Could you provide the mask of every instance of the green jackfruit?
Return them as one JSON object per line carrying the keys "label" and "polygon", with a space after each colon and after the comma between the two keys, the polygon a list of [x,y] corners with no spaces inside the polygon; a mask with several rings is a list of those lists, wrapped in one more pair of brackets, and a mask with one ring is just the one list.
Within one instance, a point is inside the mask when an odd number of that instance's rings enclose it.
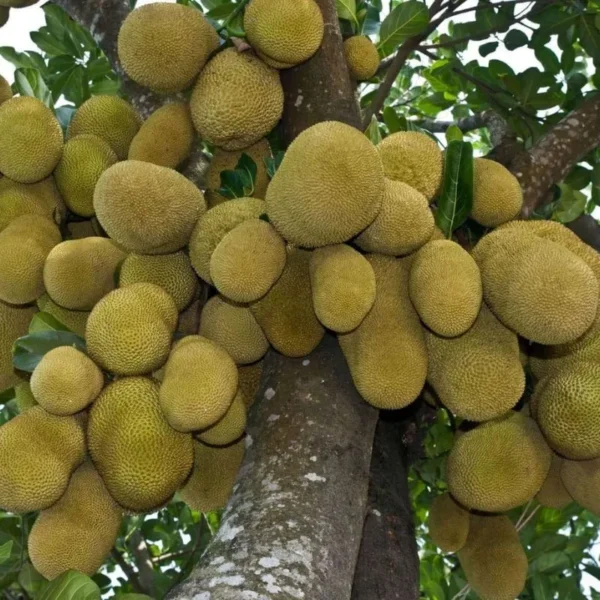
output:
{"label": "green jackfruit", "polygon": [[27,334],[29,325],[33,316],[37,311],[34,306],[27,306],[21,307],[8,304],[0,301],[0,393],[12,387],[20,382],[21,378],[13,367],[12,347],[16,339]]}
{"label": "green jackfruit", "polygon": [[43,294],[37,301],[37,305],[40,311],[48,313],[69,329],[82,337],[85,337],[85,330],[90,311],[75,311],[63,308],[54,302],[47,294]]}
{"label": "green jackfruit", "polygon": [[453,553],[462,549],[466,542],[469,530],[469,512],[462,507],[447,492],[434,498],[430,507],[427,522],[430,537],[434,544],[440,548],[443,552]]}
{"label": "green jackfruit", "polygon": [[564,459],[556,454],[553,455],[550,469],[542,487],[536,496],[536,500],[543,506],[560,510],[569,505],[573,500],[566,488],[561,478],[561,471]]}
{"label": "green jackfruit", "polygon": [[203,443],[213,446],[226,446],[236,441],[243,435],[246,425],[246,416],[247,410],[242,391],[238,390],[229,408],[223,417],[217,423],[197,434],[197,438]]}
{"label": "green jackfruit", "polygon": [[600,458],[596,458],[591,460],[574,461],[565,459],[561,467],[560,476],[563,483],[567,491],[573,499],[583,508],[590,511],[596,516],[600,516]]}
{"label": "green jackfruit", "polygon": [[381,62],[377,48],[367,36],[363,35],[355,35],[345,40],[344,45],[344,49],[346,60],[351,74],[353,78],[359,81],[365,81],[371,79],[377,72]]}
{"label": "green jackfruit", "polygon": [[[0,104],[12,98],[13,96],[11,85],[9,83],[4,77],[0,76]],[[8,17],[8,9],[3,10],[7,19]],[[2,11],[0,8],[0,21],[2,18]]]}

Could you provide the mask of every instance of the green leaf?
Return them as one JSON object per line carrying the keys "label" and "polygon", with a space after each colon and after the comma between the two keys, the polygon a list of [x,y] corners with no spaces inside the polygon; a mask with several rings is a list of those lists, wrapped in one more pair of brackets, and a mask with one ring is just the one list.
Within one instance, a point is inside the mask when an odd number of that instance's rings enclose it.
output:
{"label": "green leaf", "polygon": [[583,15],[579,18],[577,27],[581,44],[587,53],[593,58],[600,61],[600,32],[595,25],[593,15]]}
{"label": "green leaf", "polygon": [[66,131],[76,111],[75,107],[66,105],[56,108],[56,116],[64,131]]}
{"label": "green leaf", "polygon": [[390,106],[386,106],[383,111],[383,119],[385,124],[388,128],[390,134],[395,133],[399,131],[404,131],[407,129],[406,122],[406,118],[403,116],[399,116],[397,112]]}
{"label": "green leaf", "polygon": [[13,546],[13,540],[9,540],[0,546],[0,564],[5,563],[10,558]]}
{"label": "green leaf", "polygon": [[565,183],[559,184],[561,194],[555,209],[553,213],[552,218],[564,224],[573,221],[585,211],[587,200],[586,196],[581,192],[573,189]]}
{"label": "green leaf", "polygon": [[492,53],[496,51],[499,45],[499,42],[488,42],[484,44],[482,44],[479,48],[479,52],[482,57],[485,57]]}
{"label": "green leaf", "polygon": [[17,339],[13,346],[13,364],[16,369],[27,372],[32,372],[45,354],[56,347],[63,346],[72,346],[85,353],[86,349],[85,341],[79,336],[69,331],[39,331],[39,332],[27,335]]}
{"label": "green leaf", "polygon": [[511,29],[507,34],[504,39],[504,43],[507,49],[511,51],[528,44],[529,40],[527,36],[524,32],[519,29]]}
{"label": "green leaf", "polygon": [[227,18],[236,8],[238,4],[231,2],[226,2],[208,11],[206,14],[207,17],[217,20],[222,20]]}
{"label": "green leaf", "polygon": [[536,574],[545,575],[553,573],[560,573],[571,566],[571,562],[568,555],[564,552],[560,551],[552,551],[543,554],[534,560],[530,565],[529,572],[532,576]]}
{"label": "green leaf", "polygon": [[266,167],[269,178],[272,179],[280,166],[285,154],[284,150],[279,150],[273,153],[273,157],[268,157],[264,159],[264,163]]}
{"label": "green leaf", "polygon": [[251,157],[243,153],[238,162],[235,169],[222,171],[220,175],[221,181],[221,186],[218,191],[222,195],[228,198],[233,198],[248,197],[253,195],[257,171],[257,166]]}
{"label": "green leaf", "polygon": [[448,143],[455,141],[463,141],[463,133],[461,129],[456,125],[451,125],[447,130],[445,136]]}
{"label": "green leaf", "polygon": [[573,189],[577,190],[581,190],[587,187],[591,182],[593,171],[580,165],[576,165],[573,169],[565,179],[565,183]]}
{"label": "green leaf", "polygon": [[546,71],[553,74],[558,74],[561,69],[560,61],[554,52],[550,48],[546,47],[535,48],[535,55]]}
{"label": "green leaf", "polygon": [[378,45],[378,49],[383,58],[388,56],[394,52],[403,41],[422,32],[426,28],[429,23],[429,13],[425,4],[414,0],[409,0],[396,6],[388,15],[382,23],[380,31],[380,41]]}
{"label": "green leaf", "polygon": [[351,21],[356,24],[358,24],[356,13],[356,0],[336,0],[336,8],[339,19],[345,19]]}
{"label": "green leaf", "polygon": [[42,75],[39,70],[31,68],[20,68],[15,71],[15,87],[17,92],[21,95],[35,97],[51,108],[54,106],[52,95],[45,82]]}
{"label": "green leaf", "polygon": [[71,570],[64,573],[45,586],[36,600],[101,600],[100,588],[87,576],[74,570]]}
{"label": "green leaf", "polygon": [[38,312],[33,317],[29,327],[28,333],[31,334],[43,331],[69,331],[71,330],[50,314],[45,312]]}
{"label": "green leaf", "polygon": [[16,391],[14,387],[13,388],[9,388],[0,392],[0,405],[2,405],[6,404],[10,401],[16,397]]}
{"label": "green leaf", "polygon": [[547,578],[537,574],[532,577],[533,600],[552,600],[554,597],[554,591],[552,590],[551,585]]}
{"label": "green leaf", "polygon": [[37,595],[46,584],[47,580],[36,570],[30,562],[26,562],[21,569],[18,576],[18,581],[22,588],[33,598],[37,597]]}
{"label": "green leaf", "polygon": [[371,141],[374,145],[378,145],[382,140],[381,133],[379,127],[379,123],[375,115],[373,115],[370,123],[365,132],[366,135]]}

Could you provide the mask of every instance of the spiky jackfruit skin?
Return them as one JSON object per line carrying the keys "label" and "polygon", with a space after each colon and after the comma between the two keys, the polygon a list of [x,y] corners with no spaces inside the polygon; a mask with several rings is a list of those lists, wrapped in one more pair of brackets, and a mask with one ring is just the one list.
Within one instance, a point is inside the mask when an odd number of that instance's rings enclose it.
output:
{"label": "spiky jackfruit skin", "polygon": [[85,338],[85,330],[90,311],[73,311],[62,307],[55,303],[47,294],[43,294],[37,301],[37,305],[40,311],[45,312],[56,318],[59,322],[78,335]]}
{"label": "spiky jackfruit skin", "polygon": [[431,202],[439,192],[442,181],[443,165],[443,155],[437,144],[425,134],[418,132],[405,132],[393,133],[377,145],[383,164],[385,176],[389,179],[406,183],[420,192]]}
{"label": "spiky jackfruit skin", "polygon": [[560,510],[569,505],[573,500],[565,486],[561,478],[561,471],[564,459],[557,454],[553,454],[550,469],[542,487],[536,496],[536,500],[543,506]]}
{"label": "spiky jackfruit skin", "polygon": [[441,240],[428,243],[418,251],[412,263],[409,284],[409,289],[411,300],[420,317],[427,327],[437,334],[446,337],[456,337],[468,331],[475,321],[480,311],[482,300],[482,284],[479,268],[471,256],[458,244],[449,240]]}
{"label": "spiky jackfruit skin", "polygon": [[510,519],[504,515],[496,516],[487,516],[471,515],[468,535],[466,544],[458,554],[459,560],[469,584],[481,600],[512,600],[518,597],[525,587],[528,567],[528,559],[519,539],[519,535]]}
{"label": "spiky jackfruit skin", "polygon": [[495,161],[482,158],[475,158],[473,167],[474,182],[473,195],[473,202],[471,217],[480,224],[486,227],[496,227],[517,217],[521,210],[523,202],[523,194],[519,183],[515,176],[502,165]]}
{"label": "spiky jackfruit skin", "polygon": [[266,205],[263,200],[251,198],[241,198],[231,202],[223,203],[211,209],[201,216],[193,230],[189,244],[190,259],[195,270],[202,280],[209,284],[213,283],[210,273],[210,265],[212,254],[225,235],[245,220],[252,219],[257,219],[266,212]]}
{"label": "spiky jackfruit skin", "polygon": [[323,337],[324,329],[315,314],[312,301],[309,267],[311,252],[295,248],[289,248],[286,265],[280,278],[267,295],[251,306],[251,310],[272,346],[285,356],[296,357],[307,355],[315,349]]}
{"label": "spiky jackfruit skin", "polygon": [[37,406],[14,418],[0,428],[0,507],[10,512],[28,512],[48,508],[58,501],[66,489],[72,472],[83,462],[85,453],[85,434],[80,422],[74,417],[61,417],[49,414],[41,407]]}
{"label": "spiky jackfruit skin", "polygon": [[[0,105],[13,97],[12,89],[8,81],[4,77],[0,76]],[[8,9],[4,9],[4,12],[7,20],[8,17]],[[0,9],[0,22],[2,18],[2,9]]]}
{"label": "spiky jackfruit skin", "polygon": [[122,24],[118,38],[118,52],[120,61],[129,77],[141,85],[159,93],[175,93],[188,88],[205,64],[209,56],[219,45],[219,38],[216,32],[198,9],[178,4],[157,3],[143,6],[131,12]]}
{"label": "spiky jackfruit skin", "polygon": [[109,492],[122,508],[135,512],[151,511],[164,505],[187,478],[193,465],[193,443],[191,435],[179,432],[170,427],[161,409],[159,399],[159,384],[151,379],[142,377],[124,377],[116,380],[104,389],[90,410],[88,428],[88,444],[91,457]]}
{"label": "spiky jackfruit skin", "polygon": [[18,384],[22,378],[13,368],[12,346],[16,339],[27,334],[29,325],[33,316],[37,311],[34,306],[25,306],[23,307],[11,305],[0,301],[0,393]]}
{"label": "spiky jackfruit skin", "polygon": [[37,182],[49,176],[60,160],[63,148],[63,134],[60,124],[50,109],[37,98],[23,96],[10,99],[0,104],[0,172],[6,176],[21,183],[32,183]]}
{"label": "spiky jackfruit skin", "polygon": [[318,319],[327,328],[340,333],[345,333],[353,330],[361,323],[375,302],[376,289],[375,274],[368,260],[361,254],[346,244],[339,244],[318,249],[311,253],[310,266],[310,276],[313,305]]}
{"label": "spiky jackfruit skin", "polygon": [[264,356],[269,347],[269,343],[261,328],[248,307],[233,302],[221,296],[217,295],[209,299],[202,311],[199,332],[201,336],[211,340],[223,348],[237,364],[247,364],[256,362]]}
{"label": "spiky jackfruit skin", "polygon": [[344,50],[347,63],[351,74],[353,78],[359,81],[365,81],[370,79],[376,74],[381,62],[376,46],[367,36],[361,35],[359,36],[353,36],[345,40],[344,45]]}
{"label": "spiky jackfruit skin", "polygon": [[469,512],[462,508],[447,492],[434,498],[430,508],[427,522],[430,536],[433,543],[439,547],[443,552],[454,553],[462,549],[466,542],[469,530]]}
{"label": "spiky jackfruit skin", "polygon": [[79,135],[86,134],[95,135],[107,142],[120,160],[126,159],[131,142],[140,129],[142,121],[133,107],[124,100],[116,96],[98,95],[90,98],[79,107],[69,125],[67,138],[71,139]]}
{"label": "spiky jackfruit skin", "polygon": [[408,254],[418,249],[430,240],[434,229],[434,219],[427,200],[421,193],[407,184],[385,178],[384,192],[381,209],[375,219],[354,241],[364,251],[396,256]]}
{"label": "spiky jackfruit skin", "polygon": [[241,54],[234,48],[228,48],[211,59],[202,71],[194,88],[190,102],[191,113],[195,128],[202,138],[225,150],[231,151],[249,147],[269,133],[280,119],[283,111],[283,91],[278,72],[247,52]]}
{"label": "spiky jackfruit skin", "polygon": [[488,512],[503,512],[519,506],[532,499],[542,487],[550,468],[552,453],[535,422],[530,418],[517,413],[512,413],[498,419],[484,423],[459,437],[455,442],[448,459],[446,477],[450,493],[465,507]]}
{"label": "spiky jackfruit skin", "polygon": [[355,236],[373,222],[381,207],[384,191],[384,179],[381,161],[374,146],[359,130],[339,122],[329,121],[316,124],[302,132],[290,145],[280,166],[268,187],[266,198],[268,215],[271,222],[286,240],[292,244],[311,248],[344,242]]}
{"label": "spiky jackfruit skin", "polygon": [[129,160],[136,160],[148,162],[169,168],[176,169],[190,154],[195,134],[188,104],[178,102],[165,105],[158,109],[146,120],[133,140],[130,147],[128,156]]}
{"label": "spiky jackfruit skin", "polygon": [[210,275],[214,285],[221,294],[233,301],[243,303],[253,302],[261,298],[271,289],[282,273],[286,262],[286,243],[272,225],[260,219],[251,219],[243,222],[227,233],[213,251],[210,262]]}
{"label": "spiky jackfruit skin", "polygon": [[[113,373],[121,375],[139,375],[152,372],[162,366],[168,357],[172,337],[177,321],[177,310],[172,297],[160,287],[147,283],[139,283],[112,291],[96,304],[89,316],[86,329],[86,338],[89,355],[99,366]],[[157,306],[156,300],[163,304]]]}
{"label": "spiky jackfruit skin", "polygon": [[266,64],[271,67],[275,69],[281,70],[290,68],[294,66],[293,64],[274,60],[260,51],[255,49],[256,55]]}
{"label": "spiky jackfruit skin", "polygon": [[109,236],[128,250],[145,254],[165,254],[175,252],[187,244],[197,220],[207,210],[202,192],[188,179],[174,170],[144,162],[130,160],[115,164],[103,173],[96,186],[94,194],[94,206],[98,220]]}
{"label": "spiky jackfruit skin", "polygon": [[161,287],[170,294],[180,312],[190,305],[198,288],[198,282],[187,254],[181,251],[175,253],[156,256],[151,256],[136,254],[131,254],[123,261],[119,273],[119,286],[124,287],[133,283],[144,282],[151,283]]}
{"label": "spiky jackfruit skin", "polygon": [[292,66],[306,61],[317,51],[323,39],[324,27],[323,18],[318,4],[313,0],[253,0],[246,9],[244,16],[244,27],[247,38],[252,47],[274,61]]}
{"label": "spiky jackfruit skin", "polygon": [[224,507],[230,495],[240,466],[244,455],[244,439],[225,447],[212,447],[197,441],[194,444],[194,467],[191,475],[185,486],[179,492],[180,497],[191,509],[206,512]]}
{"label": "spiky jackfruit skin", "polygon": [[435,390],[442,403],[456,415],[462,418],[473,421],[485,421],[499,417],[513,408],[522,396],[526,382],[525,373],[519,359],[519,345],[517,335],[501,324],[486,306],[482,305],[481,310],[473,326],[464,335],[454,338],[445,338],[428,331],[425,334],[429,358],[428,381]]}
{"label": "spiky jackfruit skin", "polygon": [[107,294],[115,288],[115,272],[119,264],[125,259],[126,255],[116,244],[107,238],[99,237],[89,237],[78,240],[68,240],[56,245],[48,255],[44,267],[44,282],[47,293],[55,303],[70,310],[89,311]]}
{"label": "spiky jackfruit skin", "polygon": [[213,446],[226,446],[236,441],[243,435],[246,425],[246,416],[247,410],[242,391],[238,390],[229,408],[223,417],[216,423],[212,426],[197,434],[197,439],[206,444]]}
{"label": "spiky jackfruit skin", "polygon": [[411,258],[397,259],[386,256],[373,254],[366,257],[375,271],[376,283],[376,296],[374,305],[363,321],[354,331],[339,336],[339,342],[349,367],[355,385],[360,394],[369,404],[382,409],[398,409],[407,406],[417,398],[423,389],[427,373],[427,353],[423,332],[418,316],[411,303],[408,292],[408,283]]}
{"label": "spiky jackfruit skin", "polygon": [[237,369],[234,362],[227,352],[211,340],[200,336],[189,336],[179,341],[172,351],[166,364],[160,391],[160,401],[161,407],[170,425],[176,430],[186,432],[202,430],[213,425],[226,414],[235,396],[238,384]]}
{"label": "spiky jackfruit skin", "polygon": [[252,406],[256,400],[256,396],[259,390],[264,366],[264,360],[262,360],[250,365],[240,366],[238,370],[238,384],[244,400],[248,408]]}
{"label": "spiky jackfruit skin", "polygon": [[91,359],[75,348],[70,346],[59,346],[46,353],[33,371],[31,378],[31,388],[36,401],[49,413],[61,416],[72,415],[84,409],[96,399],[104,386],[104,377],[102,372]]}
{"label": "spiky jackfruit skin", "polygon": [[36,570],[50,581],[64,572],[72,569],[91,576],[100,568],[116,541],[122,518],[122,511],[112,498],[98,473],[91,462],[85,462],[73,474],[66,492],[56,504],[40,513],[31,530],[28,540],[28,549],[30,558]]}
{"label": "spiky jackfruit skin", "polygon": [[596,458],[589,460],[578,461],[564,459],[561,467],[560,476],[563,483],[566,489],[575,502],[585,509],[591,511],[595,516],[600,516],[600,458]]}

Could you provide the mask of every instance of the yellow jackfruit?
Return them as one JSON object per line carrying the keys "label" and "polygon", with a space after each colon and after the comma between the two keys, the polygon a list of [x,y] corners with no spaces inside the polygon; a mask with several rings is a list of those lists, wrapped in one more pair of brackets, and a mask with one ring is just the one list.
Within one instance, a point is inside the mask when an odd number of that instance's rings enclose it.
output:
{"label": "yellow jackfruit", "polygon": [[15,398],[20,415],[38,404],[33,395],[29,382],[24,381],[14,386]]}
{"label": "yellow jackfruit", "polygon": [[427,354],[423,332],[418,316],[411,303],[408,292],[408,284],[411,258],[399,259],[374,254],[367,257],[374,270],[376,279],[376,293],[375,302],[371,310],[362,322],[354,331],[339,336],[339,342],[349,367],[355,386],[363,398],[374,407],[385,409],[397,409],[407,406],[417,398],[423,389],[427,373]]}
{"label": "yellow jackfruit", "polygon": [[462,508],[447,492],[434,498],[430,508],[427,522],[430,536],[433,543],[437,546],[444,552],[453,553],[462,549],[466,542],[469,530],[469,512]]}
{"label": "yellow jackfruit", "polygon": [[264,54],[259,50],[255,49],[256,55],[265,63],[269,66],[275,69],[281,70],[290,68],[294,66],[294,64],[277,61]]}
{"label": "yellow jackfruit", "polygon": [[306,61],[317,51],[323,39],[324,27],[323,18],[318,4],[313,0],[253,0],[246,9],[244,16],[244,28],[248,40],[252,47],[274,61],[292,66]]}
{"label": "yellow jackfruit", "polygon": [[435,226],[434,226],[432,235],[429,241],[442,240],[447,239],[445,235],[439,227]]}
{"label": "yellow jackfruit", "polygon": [[240,366],[238,370],[238,383],[244,400],[248,408],[252,406],[256,400],[256,396],[259,390],[264,366],[264,360],[259,361],[259,362],[249,365]]}
{"label": "yellow jackfruit", "polygon": [[464,334],[472,326],[480,311],[482,300],[482,284],[479,269],[472,257],[458,244],[449,240],[441,240],[428,243],[418,251],[412,263],[409,286],[411,300],[421,319],[434,333],[447,337],[453,337]]}
{"label": "yellow jackfruit", "polygon": [[582,507],[597,516],[600,516],[600,458],[595,458],[590,460],[576,461],[564,459],[561,467],[560,476],[563,483],[567,491],[573,499],[576,502]]}
{"label": "yellow jackfruit", "polygon": [[47,294],[43,294],[37,301],[37,305],[40,311],[48,313],[73,332],[85,338],[85,330],[90,311],[73,311],[62,307],[55,303]]}
{"label": "yellow jackfruit", "polygon": [[20,382],[21,378],[17,372],[13,368],[12,346],[16,339],[27,334],[29,325],[33,316],[37,311],[34,306],[27,306],[23,307],[15,306],[0,301],[0,393],[7,389],[12,387]]}
{"label": "yellow jackfruit", "polygon": [[325,327],[340,333],[345,333],[353,330],[360,324],[371,309],[375,300],[376,291],[375,274],[368,260],[353,248],[344,244],[340,244],[317,249],[311,254],[310,265],[310,277],[313,303],[316,316]]}
{"label": "yellow jackfruit", "polygon": [[552,454],[535,422],[530,418],[514,412],[495,420],[484,423],[462,435],[456,440],[448,459],[446,477],[450,493],[465,507],[488,512],[503,512],[519,506],[531,500],[540,490],[550,469]]}
{"label": "yellow jackfruit", "polygon": [[110,495],[98,473],[91,462],[86,462],[74,472],[66,492],[56,504],[40,513],[31,530],[28,540],[29,556],[35,569],[46,578],[51,580],[64,572],[72,569],[91,576],[100,568],[116,541],[122,518],[122,512]]}
{"label": "yellow jackfruit", "polygon": [[10,512],[27,512],[44,509],[53,505],[63,494],[76,467],[83,462],[85,453],[85,434],[80,422],[73,416],[62,417],[49,414],[41,407],[37,406],[14,418],[0,428],[0,507]]}
{"label": "yellow jackfruit", "polygon": [[243,435],[246,425],[246,414],[247,410],[242,391],[238,390],[229,408],[223,417],[216,423],[203,431],[196,435],[198,439],[205,444],[213,446],[226,446],[236,441]]}
{"label": "yellow jackfruit", "polygon": [[97,136],[107,142],[120,160],[126,159],[131,142],[140,128],[142,121],[133,107],[123,99],[113,95],[98,95],[90,98],[79,107],[69,125],[67,137],[71,139],[82,134],[89,134]]}
{"label": "yellow jackfruit", "polygon": [[187,478],[193,466],[193,440],[191,435],[176,431],[170,427],[161,409],[159,399],[159,384],[151,379],[142,377],[124,377],[114,381],[104,389],[90,410],[88,429],[88,446],[93,461],[111,495],[121,507],[134,512],[152,511],[164,505]]}
{"label": "yellow jackfruit", "polygon": [[181,103],[170,103],[158,109],[146,120],[133,140],[130,147],[128,156],[129,160],[136,160],[143,161],[174,169],[190,156],[195,133],[188,104]]}
{"label": "yellow jackfruit", "polygon": [[361,35],[356,35],[345,40],[344,45],[345,56],[351,74],[353,78],[359,81],[364,81],[370,79],[376,74],[381,62],[377,48],[367,36]]}
{"label": "yellow jackfruit", "polygon": [[280,166],[267,189],[266,201],[269,219],[286,240],[293,244],[308,247],[315,247],[344,242],[353,237],[372,223],[380,210],[384,192],[384,179],[381,161],[374,146],[362,132],[344,123],[330,121],[316,124],[302,132],[290,145]]}
{"label": "yellow jackfruit", "polygon": [[[13,96],[11,85],[9,83],[4,77],[0,76],[0,104],[12,98]],[[8,16],[8,9],[5,9],[5,13],[6,19]],[[2,18],[2,11],[0,8],[0,21]]]}
{"label": "yellow jackfruit", "polygon": [[206,63],[209,56],[219,45],[219,38],[216,32],[198,9],[182,5],[160,2],[140,7],[130,13],[121,26],[118,38],[118,52],[120,61],[129,77],[141,85],[159,93],[172,93],[182,91],[190,85]]}
{"label": "yellow jackfruit", "polygon": [[42,180],[50,175],[60,160],[63,148],[63,133],[60,124],[50,109],[38,99],[26,96],[21,96],[7,100],[0,105],[0,172],[11,179],[23,183],[32,183]]}
{"label": "yellow jackfruit", "polygon": [[103,173],[99,180],[94,192],[94,207],[99,221],[110,237],[130,251],[146,254],[163,254],[175,252],[187,244],[197,220],[205,212],[206,207],[202,192],[188,179],[174,170],[140,161],[125,161],[116,164]]}
{"label": "yellow jackfruit", "polygon": [[559,510],[569,505],[573,500],[566,488],[561,478],[561,471],[564,459],[556,454],[553,455],[550,469],[542,487],[536,496],[536,500],[543,506],[553,508]]}
{"label": "yellow jackfruit", "polygon": [[199,331],[200,335],[211,340],[223,348],[237,364],[244,364],[253,363],[262,358],[269,348],[269,343],[262,330],[248,307],[234,303],[221,296],[217,295],[209,299],[202,311]]}
{"label": "yellow jackfruit", "polygon": [[234,48],[228,48],[211,59],[201,73],[193,91],[190,103],[192,118],[196,129],[202,138],[225,150],[237,150],[251,146],[270,132],[280,119],[283,111],[283,91],[278,72],[247,52],[241,54]]}

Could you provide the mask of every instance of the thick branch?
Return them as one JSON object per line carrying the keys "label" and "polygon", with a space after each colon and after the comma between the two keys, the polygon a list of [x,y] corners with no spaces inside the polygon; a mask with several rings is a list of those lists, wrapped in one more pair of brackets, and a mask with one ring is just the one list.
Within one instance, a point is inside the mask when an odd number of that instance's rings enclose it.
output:
{"label": "thick branch", "polygon": [[123,556],[117,549],[112,549],[111,556],[123,571],[134,592],[142,594],[146,592],[138,579],[135,569],[127,562]]}
{"label": "thick branch", "polygon": [[426,119],[415,121],[419,126],[433,133],[445,133],[451,126],[456,126],[464,132],[472,131],[486,126],[486,122],[485,113],[476,113],[472,115],[456,121],[447,121],[431,119]]}
{"label": "thick branch", "polygon": [[135,559],[135,563],[138,570],[138,578],[141,586],[148,594],[152,594],[154,586],[154,568],[151,556],[146,543],[140,532],[136,530],[132,534],[128,542],[128,546],[131,553]]}

